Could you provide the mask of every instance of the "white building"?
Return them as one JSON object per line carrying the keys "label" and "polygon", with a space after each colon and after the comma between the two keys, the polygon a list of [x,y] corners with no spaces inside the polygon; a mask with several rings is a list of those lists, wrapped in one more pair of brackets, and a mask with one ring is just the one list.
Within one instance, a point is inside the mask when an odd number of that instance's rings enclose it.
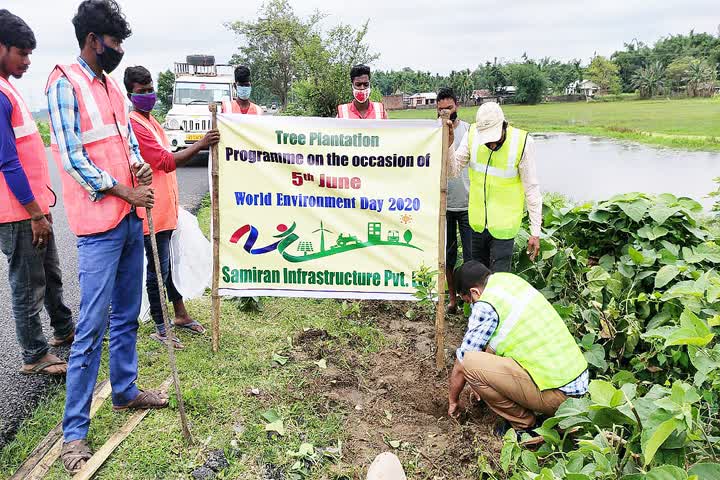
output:
{"label": "white building", "polygon": [[569,84],[565,89],[565,95],[583,95],[587,97],[593,97],[597,92],[599,88],[595,83],[589,80],[585,80],[581,81],[575,81]]}
{"label": "white building", "polygon": [[407,99],[409,100],[408,105],[411,108],[415,108],[425,106],[431,106],[436,104],[437,100],[437,94],[434,92],[427,92],[423,93],[417,93],[411,96]]}

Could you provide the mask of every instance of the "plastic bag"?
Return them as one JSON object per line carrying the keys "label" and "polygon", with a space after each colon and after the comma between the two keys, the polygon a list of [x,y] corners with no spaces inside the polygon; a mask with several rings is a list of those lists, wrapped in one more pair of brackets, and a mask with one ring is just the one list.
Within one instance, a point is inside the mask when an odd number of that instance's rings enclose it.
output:
{"label": "plastic bag", "polygon": [[171,238],[170,245],[170,256],[172,280],[177,291],[186,299],[200,298],[207,288],[211,287],[212,271],[212,247],[201,231],[196,217],[187,211],[181,208],[179,212],[177,227]]}

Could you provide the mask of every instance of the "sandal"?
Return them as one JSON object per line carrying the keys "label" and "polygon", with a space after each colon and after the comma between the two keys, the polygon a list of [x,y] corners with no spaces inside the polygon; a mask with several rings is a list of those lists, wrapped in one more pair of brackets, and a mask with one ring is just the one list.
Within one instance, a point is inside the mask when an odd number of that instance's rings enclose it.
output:
{"label": "sandal", "polygon": [[141,390],[139,394],[130,402],[126,405],[122,406],[113,405],[113,411],[123,411],[129,409],[156,409],[167,408],[169,401],[166,393],[155,390],[151,390],[145,391]]}
{"label": "sandal", "polygon": [[67,345],[71,345],[74,340],[75,330],[73,329],[66,337],[62,338],[53,337],[48,343],[51,347],[59,347]]}
{"label": "sandal", "polygon": [[54,361],[47,361],[39,363],[30,368],[26,368],[24,367],[20,369],[20,373],[24,375],[38,375],[57,376],[61,376],[66,375],[67,370],[63,372],[57,373],[52,373],[46,370],[49,367],[59,365],[63,365],[67,366],[67,362],[60,360]]}
{"label": "sandal", "polygon": [[172,341],[175,350],[183,350],[185,347],[176,336],[168,337],[167,335],[163,336],[156,332],[150,335],[150,339],[151,338],[160,343],[166,346],[169,341]]}
{"label": "sandal", "polygon": [[72,475],[76,474],[85,466],[92,456],[92,452],[89,447],[85,439],[81,439],[63,444],[61,452],[61,459],[64,467],[67,472]]}
{"label": "sandal", "polygon": [[187,331],[192,334],[197,335],[205,335],[206,329],[198,322],[193,319],[190,323],[186,324],[182,324],[172,323],[172,326],[176,329],[182,329]]}

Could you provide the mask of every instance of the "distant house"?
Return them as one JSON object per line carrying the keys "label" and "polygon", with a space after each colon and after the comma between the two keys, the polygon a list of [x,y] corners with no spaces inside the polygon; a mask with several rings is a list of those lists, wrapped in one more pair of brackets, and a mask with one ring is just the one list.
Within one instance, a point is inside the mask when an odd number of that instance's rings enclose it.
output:
{"label": "distant house", "polygon": [[509,97],[515,95],[517,91],[517,87],[515,86],[510,85],[506,86],[498,87],[496,89],[496,94],[505,96]]}
{"label": "distant house", "polygon": [[435,106],[437,99],[437,94],[434,92],[426,92],[422,93],[417,93],[409,97],[409,108],[415,108],[429,106]]}
{"label": "distant house", "polygon": [[583,95],[587,97],[593,97],[597,93],[599,89],[598,85],[593,82],[589,80],[585,80],[581,81],[575,81],[569,84],[565,89],[565,95]]}

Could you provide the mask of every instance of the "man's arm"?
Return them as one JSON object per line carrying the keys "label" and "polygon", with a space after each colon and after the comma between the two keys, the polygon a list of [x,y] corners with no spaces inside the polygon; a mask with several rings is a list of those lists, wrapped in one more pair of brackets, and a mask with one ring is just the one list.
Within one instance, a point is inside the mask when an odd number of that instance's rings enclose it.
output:
{"label": "man's arm", "polygon": [[92,201],[97,201],[103,198],[104,194],[117,185],[117,181],[107,172],[96,166],[89,157],[82,143],[81,136],[79,108],[73,87],[65,78],[61,78],[48,89],[48,107],[50,114],[50,126],[56,139],[63,167],[65,171],[87,191]]}
{"label": "man's arm", "polygon": [[450,127],[451,135],[450,144],[448,150],[448,177],[456,177],[460,176],[462,172],[467,165],[470,159],[470,152],[468,144],[469,140],[469,129],[465,134],[462,140],[459,149],[455,151],[453,142],[454,136],[454,132],[452,127]]}
{"label": "man's arm", "polygon": [[533,261],[539,252],[539,237],[541,232],[542,218],[542,195],[540,190],[536,172],[535,151],[535,146],[532,137],[528,136],[523,154],[519,166],[519,171],[525,194],[530,224],[530,233],[531,237],[528,246],[528,253]]}
{"label": "man's arm", "polygon": [[448,416],[454,416],[457,412],[460,400],[460,396],[465,385],[466,381],[464,373],[464,369],[462,363],[456,359],[449,380],[449,399]]}
{"label": "man's arm", "polygon": [[459,404],[459,397],[465,385],[464,368],[462,364],[464,356],[467,352],[480,352],[484,350],[497,327],[499,323],[499,319],[495,310],[490,304],[481,301],[474,304],[468,322],[468,327],[461,344],[457,350],[455,364],[449,380],[449,407],[448,414],[452,416],[457,409]]}
{"label": "man's arm", "polygon": [[16,200],[21,204],[31,217],[31,225],[33,236],[33,246],[39,243],[46,244],[52,232],[52,227],[35,198],[25,172],[20,162],[16,146],[16,140],[11,121],[13,107],[8,98],[0,92],[0,171],[3,175],[6,183]]}

